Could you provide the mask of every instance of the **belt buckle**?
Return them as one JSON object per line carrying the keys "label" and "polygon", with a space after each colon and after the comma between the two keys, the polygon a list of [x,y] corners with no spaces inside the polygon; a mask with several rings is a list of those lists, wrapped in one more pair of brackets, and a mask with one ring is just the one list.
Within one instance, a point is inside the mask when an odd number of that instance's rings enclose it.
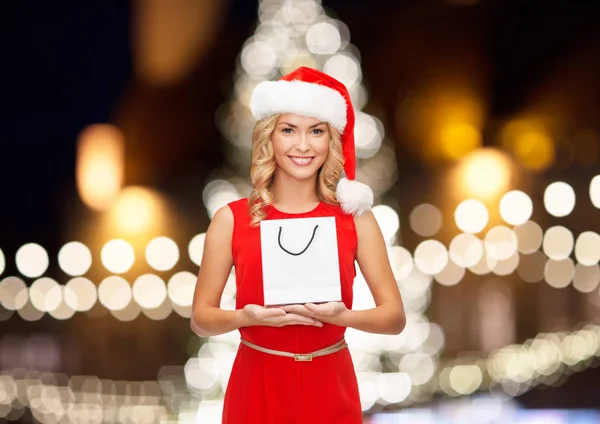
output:
{"label": "belt buckle", "polygon": [[310,354],[295,354],[294,356],[294,360],[296,361],[300,361],[307,362],[312,361],[313,357],[312,358],[312,354],[308,353]]}

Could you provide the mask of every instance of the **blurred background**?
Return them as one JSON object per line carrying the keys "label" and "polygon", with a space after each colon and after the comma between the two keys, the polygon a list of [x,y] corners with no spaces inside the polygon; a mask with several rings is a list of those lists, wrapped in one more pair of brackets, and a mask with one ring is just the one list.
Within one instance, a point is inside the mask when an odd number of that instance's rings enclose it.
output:
{"label": "blurred background", "polygon": [[[348,85],[357,113],[358,180],[370,184],[376,195],[375,214],[389,246],[389,256],[406,305],[409,324],[400,336],[384,336],[348,331],[366,423],[600,423],[600,267],[600,82],[600,6],[599,2],[490,0],[162,0],[54,2],[23,1],[4,4],[2,35],[4,73],[0,181],[0,423],[219,423],[224,390],[239,341],[238,333],[199,339],[189,328],[190,307],[206,229],[216,209],[249,193],[250,132],[254,123],[248,109],[249,96],[257,82],[275,78],[301,65],[319,68]],[[373,307],[372,298],[360,274],[355,281],[355,309]],[[235,281],[232,273],[221,306],[234,309]]]}

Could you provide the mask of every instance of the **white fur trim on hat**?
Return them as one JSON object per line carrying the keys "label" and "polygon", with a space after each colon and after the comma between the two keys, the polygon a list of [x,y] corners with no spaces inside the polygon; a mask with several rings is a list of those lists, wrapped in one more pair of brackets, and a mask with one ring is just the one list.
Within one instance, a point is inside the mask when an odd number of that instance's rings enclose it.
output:
{"label": "white fur trim on hat", "polygon": [[296,81],[277,80],[279,81],[265,81],[258,84],[251,97],[250,108],[255,119],[260,120],[271,115],[279,113],[292,113],[304,116],[316,118],[329,123],[342,133],[347,123],[346,110],[346,103],[343,96],[337,91],[324,85],[295,80]]}
{"label": "white fur trim on hat", "polygon": [[374,197],[372,190],[368,185],[359,182],[355,180],[349,180],[346,178],[342,178],[337,185],[336,194],[337,199],[341,206],[343,211],[348,214],[358,216],[368,211],[372,208]]}

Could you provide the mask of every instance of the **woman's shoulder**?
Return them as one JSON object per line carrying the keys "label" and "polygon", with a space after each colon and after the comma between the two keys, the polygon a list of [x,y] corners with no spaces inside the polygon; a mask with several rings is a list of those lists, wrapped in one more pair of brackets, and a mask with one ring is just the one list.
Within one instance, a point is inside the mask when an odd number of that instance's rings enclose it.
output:
{"label": "woman's shoulder", "polygon": [[226,205],[233,213],[235,215],[245,211],[248,212],[249,208],[248,198],[242,198],[237,200],[230,202]]}

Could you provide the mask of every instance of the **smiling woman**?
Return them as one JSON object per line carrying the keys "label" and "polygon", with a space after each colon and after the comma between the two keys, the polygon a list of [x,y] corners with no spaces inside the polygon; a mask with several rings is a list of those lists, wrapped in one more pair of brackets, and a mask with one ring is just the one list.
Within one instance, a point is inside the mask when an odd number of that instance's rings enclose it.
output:
{"label": "smiling woman", "polygon": [[[254,188],[249,198],[235,201],[217,211],[206,234],[204,252],[194,295],[191,327],[199,336],[210,336],[239,330],[242,338],[226,391],[223,414],[223,423],[326,423],[357,424],[363,422],[356,375],[344,335],[347,327],[373,333],[398,334],[405,326],[404,307],[388,259],[385,241],[371,210],[373,195],[369,187],[355,181],[354,110],[345,86],[328,75],[310,68],[300,68],[278,81],[260,83],[252,97],[251,108],[257,121],[252,137],[253,144],[251,177]],[[374,309],[352,311],[355,260],[359,265],[375,301]],[[227,311],[220,308],[221,295],[233,265],[236,273],[236,311]],[[280,243],[283,226],[287,235],[285,247]],[[279,238],[270,237],[273,228],[279,228]]]}

